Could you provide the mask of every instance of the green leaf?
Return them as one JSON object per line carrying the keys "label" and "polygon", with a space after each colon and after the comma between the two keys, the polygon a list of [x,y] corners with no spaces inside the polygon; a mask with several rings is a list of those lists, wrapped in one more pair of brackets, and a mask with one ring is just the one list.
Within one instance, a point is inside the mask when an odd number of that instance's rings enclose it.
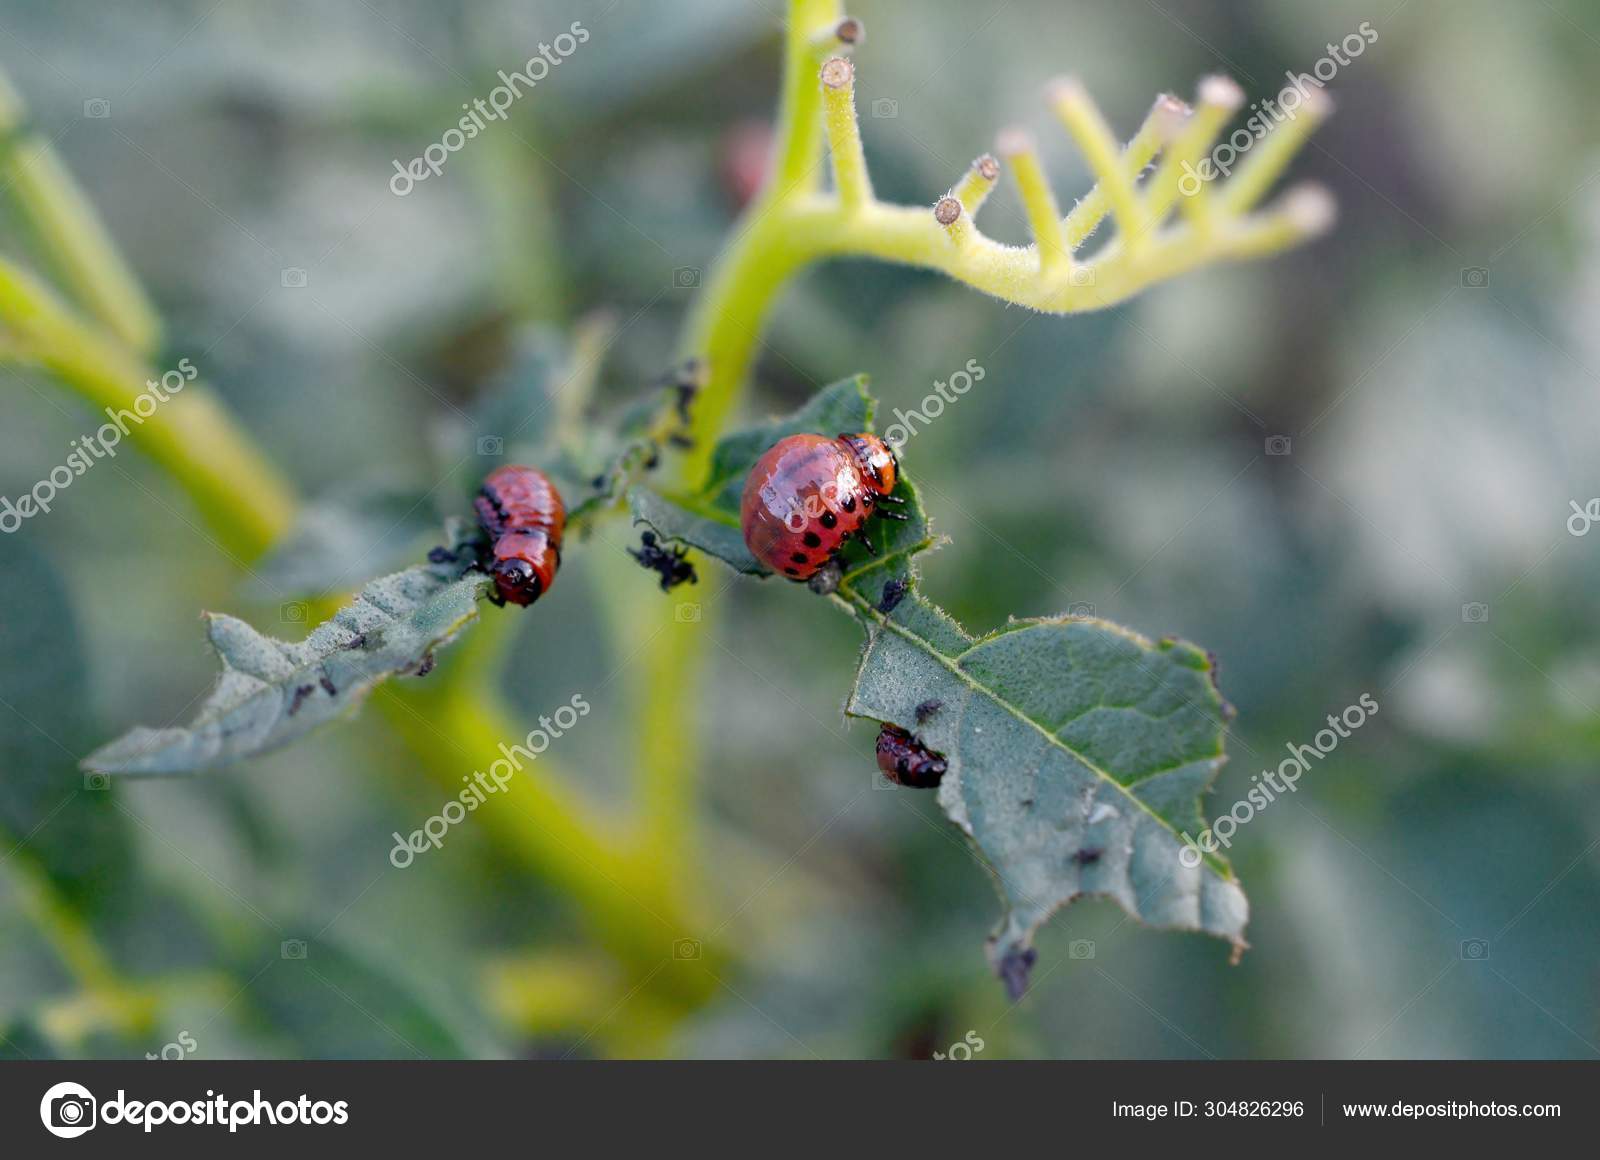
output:
{"label": "green leaf", "polygon": [[[846,709],[853,716],[897,725],[948,760],[937,798],[944,811],[971,839],[995,874],[1005,911],[990,941],[990,961],[1014,998],[1026,988],[1035,931],[1056,911],[1085,895],[1109,896],[1131,916],[1152,926],[1207,933],[1243,950],[1248,901],[1224,860],[1210,856],[1186,866],[1184,833],[1196,838],[1205,827],[1200,803],[1223,763],[1223,731],[1230,709],[1218,693],[1209,656],[1195,645],[1169,639],[1156,643],[1104,620],[1070,617],[1017,621],[978,639],[917,591],[916,558],[938,543],[903,466],[897,488],[906,522],[875,522],[876,558],[853,544],[842,559],[843,575],[831,602],[858,617],[868,637]],[[872,405],[859,378],[830,386],[794,415],[727,438],[716,450],[709,485],[692,497],[669,499],[638,487],[631,496],[634,515],[663,536],[713,554],[741,572],[760,573],[739,532],[738,506],[745,476],[767,446],[793,432],[869,431]]]}
{"label": "green leaf", "polygon": [[286,1036],[299,1058],[405,1059],[418,1058],[482,1058],[491,1048],[465,1018],[424,994],[392,965],[328,938],[279,940],[276,935],[253,945],[254,954],[238,957],[234,973],[247,980],[241,1005],[259,1015],[272,1034]]}
{"label": "green leaf", "polygon": [[139,881],[130,833],[103,778],[87,778],[77,768],[77,746],[94,731],[88,676],[78,627],[64,578],[22,537],[15,537],[0,556],[0,647],[10,662],[0,666],[0,864],[9,856],[31,860],[73,909],[98,918],[118,915]]}
{"label": "green leaf", "polygon": [[[235,617],[206,613],[208,638],[225,666],[216,686],[188,727],[153,730],[139,727],[85,758],[84,768],[108,773],[139,774],[191,773],[224,765],[286,745],[316,727],[352,710],[376,685],[391,677],[430,668],[433,649],[447,643],[477,615],[476,603],[491,581],[481,571],[460,575],[460,564],[429,564],[383,577],[368,583],[354,600],[298,643],[269,638]],[[467,543],[466,529],[458,527],[449,538],[457,549]]]}
{"label": "green leaf", "polygon": [[847,598],[869,627],[869,639],[847,707],[849,715],[897,724],[946,757],[949,768],[938,790],[940,806],[975,842],[996,874],[1006,913],[991,940],[991,962],[1016,997],[1025,985],[1034,933],[1052,913],[1085,894],[1111,897],[1131,916],[1152,926],[1209,933],[1243,949],[1248,903],[1225,863],[1213,858],[1185,866],[1183,831],[1197,838],[1203,827],[1199,802],[1222,764],[1225,706],[1212,682],[1207,654],[1183,641],[1156,643],[1105,621],[1070,617],[1017,621],[975,641],[921,596],[910,596],[886,618],[853,592]]}
{"label": "green leaf", "polygon": [[40,1060],[60,1058],[59,1052],[34,1021],[24,1016],[17,1016],[0,1026],[0,1061],[13,1060]]}
{"label": "green leaf", "polygon": [[721,560],[737,571],[754,575],[768,574],[746,547],[736,513],[731,519],[721,512],[699,513],[680,503],[666,499],[642,484],[631,488],[628,495],[633,522],[646,524],[664,539],[678,541],[698,548]]}

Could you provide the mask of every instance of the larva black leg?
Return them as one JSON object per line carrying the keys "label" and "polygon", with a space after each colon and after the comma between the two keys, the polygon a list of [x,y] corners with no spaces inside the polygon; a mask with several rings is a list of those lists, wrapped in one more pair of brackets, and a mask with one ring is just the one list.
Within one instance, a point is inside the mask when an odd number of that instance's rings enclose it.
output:
{"label": "larva black leg", "polygon": [[869,554],[874,556],[878,555],[878,551],[862,529],[857,529],[853,534]]}
{"label": "larva black leg", "polygon": [[886,509],[880,508],[874,514],[881,518],[904,522],[908,521],[909,517],[907,514]]}
{"label": "larva black leg", "polygon": [[890,504],[896,506],[902,506],[907,502],[904,498],[886,494],[878,495],[879,502]]}

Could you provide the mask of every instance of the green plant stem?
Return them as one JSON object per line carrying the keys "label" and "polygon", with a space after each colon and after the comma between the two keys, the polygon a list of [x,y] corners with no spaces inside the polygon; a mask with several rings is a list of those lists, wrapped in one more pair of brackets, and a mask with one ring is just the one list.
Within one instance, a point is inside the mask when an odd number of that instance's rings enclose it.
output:
{"label": "green plant stem", "polygon": [[12,858],[9,877],[16,885],[23,908],[81,988],[88,1005],[79,1005],[80,1012],[91,1012],[129,1038],[147,1035],[153,1027],[156,1001],[152,994],[122,977],[104,951],[88,925],[60,895],[44,873],[23,858]]}
{"label": "green plant stem", "polygon": [[[203,514],[221,544],[248,563],[287,531],[294,517],[294,498],[286,482],[201,383],[189,383],[146,420],[132,412],[138,398],[149,393],[150,370],[128,348],[79,318],[26,272],[0,259],[0,358],[41,367],[95,406],[132,415],[123,419],[131,443],[140,447],[183,488]],[[96,415],[96,429],[111,420],[109,414]]]}
{"label": "green plant stem", "polygon": [[160,320],[134,273],[127,266],[94,207],[48,141],[29,129],[23,100],[0,69],[0,175],[48,259],[84,306],[130,349],[148,355],[160,345]]}
{"label": "green plant stem", "polygon": [[[699,926],[685,915],[651,859],[628,851],[623,826],[601,824],[552,773],[529,763],[473,816],[517,860],[576,900],[598,938],[639,980],[671,959],[675,940],[694,936]],[[527,732],[501,705],[498,696],[475,680],[461,679],[426,693],[402,694],[385,687],[378,698],[392,724],[441,790],[453,796],[471,775],[505,758],[500,746],[516,744]],[[706,992],[710,981],[702,968],[665,971],[656,986],[696,1003]]]}

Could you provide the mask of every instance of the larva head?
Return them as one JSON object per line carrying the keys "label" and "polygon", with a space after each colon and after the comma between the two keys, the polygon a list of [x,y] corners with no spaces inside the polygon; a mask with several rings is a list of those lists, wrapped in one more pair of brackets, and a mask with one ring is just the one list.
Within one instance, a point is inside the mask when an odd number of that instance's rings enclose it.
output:
{"label": "larva head", "polygon": [[847,450],[858,467],[864,485],[880,495],[887,495],[893,492],[897,480],[898,462],[892,450],[879,436],[864,433],[838,435],[838,440]]}
{"label": "larva head", "polygon": [[521,606],[531,605],[542,594],[543,586],[538,574],[530,563],[524,559],[512,557],[497,560],[491,571],[498,593],[505,601]]}

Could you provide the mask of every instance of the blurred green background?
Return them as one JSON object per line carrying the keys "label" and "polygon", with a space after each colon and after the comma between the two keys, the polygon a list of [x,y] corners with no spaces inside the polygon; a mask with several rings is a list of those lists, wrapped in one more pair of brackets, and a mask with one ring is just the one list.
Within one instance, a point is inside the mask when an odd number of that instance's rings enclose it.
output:
{"label": "blurred green background", "polygon": [[[1008,1005],[982,954],[998,905],[984,871],[927,794],[873,791],[872,730],[841,715],[860,640],[852,623],[790,586],[737,582],[708,620],[693,624],[621,552],[632,536],[620,521],[568,556],[558,587],[517,625],[508,689],[528,725],[579,692],[596,710],[555,751],[574,792],[604,815],[627,809],[633,641],[614,626],[710,633],[695,847],[706,882],[706,924],[738,944],[704,1000],[676,1009],[614,973],[564,892],[507,860],[471,821],[402,873],[388,864],[393,831],[416,828],[442,800],[373,708],[288,750],[203,779],[85,788],[77,758],[134,723],[181,720],[215,675],[195,613],[217,608],[296,637],[274,597],[202,534],[183,494],[136,452],[96,468],[0,546],[0,1019],[0,1053],[140,1056],[191,1035],[197,1057],[662,1054],[691,1057],[928,1057],[975,1031],[983,1057],[1590,1057],[1600,1054],[1600,753],[1595,541],[1568,533],[1571,505],[1599,496],[1600,123],[1588,112],[1600,58],[1600,12],[1583,2],[985,2],[861,0],[868,39],[856,52],[864,141],[880,196],[929,204],[1007,123],[1032,125],[1063,198],[1090,181],[1038,94],[1054,74],[1081,74],[1120,133],[1132,132],[1155,94],[1225,71],[1260,99],[1368,20],[1378,39],[1332,83],[1340,111],[1293,167],[1336,191],[1342,219],[1332,237],[1262,264],[1200,271],[1101,315],[1040,317],[930,275],[859,262],[808,271],[779,302],[749,405],[753,415],[790,409],[818,385],[865,370],[888,418],[973,358],[986,377],[903,452],[948,545],[923,562],[924,589],[972,630],[1081,605],[1150,635],[1179,634],[1215,651],[1236,718],[1212,814],[1364,692],[1381,712],[1237,835],[1230,855],[1252,901],[1251,950],[1236,968],[1213,940],[1144,930],[1105,902],[1079,902],[1045,929],[1031,993]],[[538,332],[608,310],[618,326],[599,384],[600,406],[621,405],[670,364],[686,307],[737,213],[738,180],[776,103],[783,8],[777,1],[94,3],[2,1],[0,56],[43,130],[83,181],[169,321],[164,368],[187,356],[308,497],[375,477],[426,490],[456,458],[442,449],[480,398],[524,369]],[[43,376],[8,364],[0,391],[0,495],[23,493],[95,422],[92,410]],[[495,125],[402,199],[388,179],[537,47],[577,19],[593,37]],[[97,1016],[68,967],[77,938],[92,938],[121,976],[158,990],[158,1014],[136,1034]],[[30,866],[43,858],[82,926],[43,919]],[[1006,179],[981,219],[995,237],[1027,238]],[[461,511],[472,463],[430,498],[440,512]],[[729,583],[719,564],[701,560],[700,591]]]}

